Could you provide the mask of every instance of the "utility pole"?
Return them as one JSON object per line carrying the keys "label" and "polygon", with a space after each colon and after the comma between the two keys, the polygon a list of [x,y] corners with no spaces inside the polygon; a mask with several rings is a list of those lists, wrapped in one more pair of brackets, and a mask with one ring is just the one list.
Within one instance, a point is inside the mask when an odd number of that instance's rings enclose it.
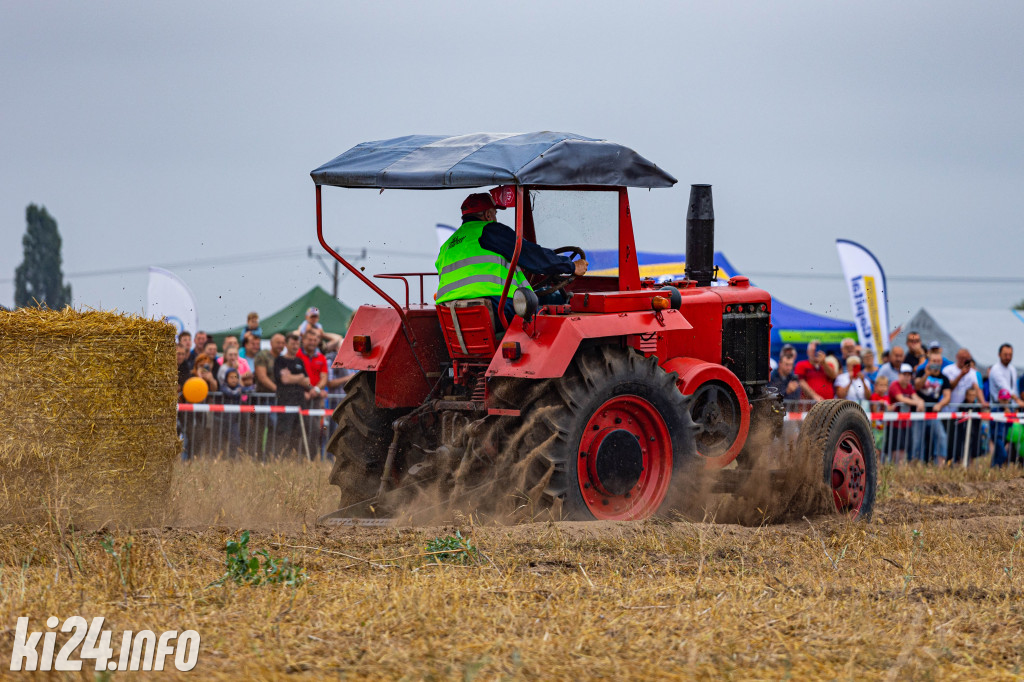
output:
{"label": "utility pole", "polygon": [[[333,260],[333,266],[330,266],[319,253],[314,253],[313,246],[307,247],[307,257],[317,259],[325,270],[331,273],[332,279],[332,295],[336,300],[338,297],[338,288],[340,280],[346,273],[340,273],[340,264],[337,260]],[[349,257],[356,261],[365,261],[367,254],[366,248],[362,248],[358,256],[348,254]],[[340,247],[335,246],[334,250],[340,254]]]}

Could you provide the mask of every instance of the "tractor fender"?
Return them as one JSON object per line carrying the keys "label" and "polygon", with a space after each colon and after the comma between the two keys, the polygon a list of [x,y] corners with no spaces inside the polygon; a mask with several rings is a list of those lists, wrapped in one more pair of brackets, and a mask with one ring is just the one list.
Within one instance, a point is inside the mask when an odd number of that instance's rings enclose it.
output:
{"label": "tractor fender", "polygon": [[519,343],[521,356],[517,359],[505,359],[500,352],[491,360],[486,373],[487,377],[509,377],[538,379],[562,377],[584,339],[620,338],[630,335],[652,335],[652,339],[661,337],[670,332],[686,332],[693,327],[678,310],[670,309],[658,312],[649,310],[606,314],[554,315],[538,315],[525,325],[519,316],[514,318],[502,340],[502,344]]}
{"label": "tractor fender", "polygon": [[[376,406],[385,408],[416,407],[423,403],[440,374],[440,362],[448,354],[434,307],[407,309],[408,320],[416,343],[415,349],[403,330],[402,322],[396,310],[388,306],[363,305],[354,315],[332,367],[377,373],[376,392]],[[353,338],[358,335],[369,336],[371,345],[368,353],[357,352],[353,347]]]}
{"label": "tractor fender", "polygon": [[727,451],[715,457],[701,456],[706,469],[720,469],[732,462],[742,449],[746,442],[750,426],[750,406],[744,387],[735,374],[725,367],[719,364],[707,362],[693,358],[679,357],[667,360],[661,367],[667,372],[677,374],[677,387],[683,395],[694,395],[701,386],[713,382],[725,385],[736,397],[739,410],[739,428],[734,441]]}
{"label": "tractor fender", "polygon": [[[401,327],[401,319],[393,308],[363,305],[354,314],[332,367],[363,371],[377,371],[387,356],[391,353],[396,341],[396,336],[402,336],[400,343],[406,343]],[[371,350],[366,354],[354,351],[352,339],[358,335],[371,336]]]}

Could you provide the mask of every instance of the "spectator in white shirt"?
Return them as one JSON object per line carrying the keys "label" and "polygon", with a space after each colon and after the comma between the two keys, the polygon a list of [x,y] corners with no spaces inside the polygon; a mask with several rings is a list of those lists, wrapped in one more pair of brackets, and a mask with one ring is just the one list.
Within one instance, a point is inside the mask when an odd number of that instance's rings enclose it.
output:
{"label": "spectator in white shirt", "polygon": [[301,335],[305,333],[307,329],[312,328],[323,330],[323,326],[320,322],[320,314],[318,308],[314,307],[307,308],[305,319],[296,331]]}
{"label": "spectator in white shirt", "polygon": [[[999,347],[999,356],[1000,362],[992,366],[989,371],[989,392],[993,399],[1001,394],[1009,396],[1008,404],[1015,404],[1024,408],[1024,404],[1016,390],[1017,380],[1016,369],[1012,366],[1013,350],[1011,344],[1005,343]],[[991,467],[1003,467],[1007,462],[1006,442],[1007,424],[996,422],[993,429],[994,452]]]}
{"label": "spectator in white shirt", "polygon": [[1023,408],[1024,403],[1017,392],[1017,370],[1012,366],[1013,350],[1011,344],[1005,343],[999,348],[999,363],[991,367],[989,371],[989,392],[991,396],[997,396],[1002,388],[1008,390],[1014,403]]}
{"label": "spectator in white shirt", "polygon": [[[950,382],[952,387],[950,403],[944,410],[951,411],[957,411],[960,405],[967,402],[966,397],[968,390],[973,387],[978,389],[977,375],[974,369],[974,361],[969,351],[963,347],[956,352],[955,363],[943,368],[942,372]],[[987,403],[982,399],[981,404],[987,407]]]}
{"label": "spectator in white shirt", "polygon": [[325,331],[320,321],[320,314],[317,307],[310,307],[307,310],[305,319],[296,331],[301,337],[311,328],[320,331],[322,338],[326,340],[327,344],[327,351],[336,351],[342,343],[343,337],[339,335]]}
{"label": "spectator in white shirt", "polygon": [[835,387],[835,394],[837,398],[859,401],[868,399],[872,392],[870,383],[861,372],[862,362],[859,356],[855,354],[846,357],[846,372],[837,376],[834,383]]}

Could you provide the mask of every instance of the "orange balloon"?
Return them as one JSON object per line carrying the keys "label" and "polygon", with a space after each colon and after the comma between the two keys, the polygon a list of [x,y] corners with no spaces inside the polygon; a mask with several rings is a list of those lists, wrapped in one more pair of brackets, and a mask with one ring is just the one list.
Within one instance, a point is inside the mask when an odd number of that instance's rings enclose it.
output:
{"label": "orange balloon", "polygon": [[208,394],[208,385],[206,381],[200,377],[191,377],[184,383],[182,391],[186,400],[191,403],[196,403],[204,401]]}

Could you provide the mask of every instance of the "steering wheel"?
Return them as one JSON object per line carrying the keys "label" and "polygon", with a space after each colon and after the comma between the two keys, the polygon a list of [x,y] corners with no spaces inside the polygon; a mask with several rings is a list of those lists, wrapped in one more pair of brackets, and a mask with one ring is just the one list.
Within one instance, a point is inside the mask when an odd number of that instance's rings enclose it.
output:
{"label": "steering wheel", "polygon": [[[563,289],[577,278],[575,271],[567,275],[544,275],[533,286],[534,292],[538,297],[545,296]],[[577,256],[581,259],[586,260],[586,254],[582,248],[575,246],[566,246],[553,249],[554,253],[561,255]]]}

